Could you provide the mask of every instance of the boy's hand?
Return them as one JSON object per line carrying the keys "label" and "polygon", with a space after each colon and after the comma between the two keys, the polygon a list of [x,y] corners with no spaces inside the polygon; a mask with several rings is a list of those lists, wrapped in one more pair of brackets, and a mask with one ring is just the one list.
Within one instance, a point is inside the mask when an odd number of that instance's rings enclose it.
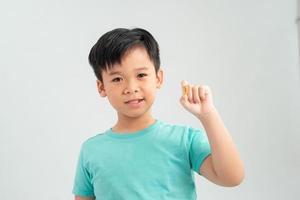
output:
{"label": "boy's hand", "polygon": [[212,94],[210,88],[206,85],[197,85],[195,86],[190,84],[189,85],[187,81],[182,81],[181,84],[183,92],[183,94],[181,98],[180,97],[180,101],[184,108],[193,114],[198,118],[215,110],[215,108],[213,104]]}

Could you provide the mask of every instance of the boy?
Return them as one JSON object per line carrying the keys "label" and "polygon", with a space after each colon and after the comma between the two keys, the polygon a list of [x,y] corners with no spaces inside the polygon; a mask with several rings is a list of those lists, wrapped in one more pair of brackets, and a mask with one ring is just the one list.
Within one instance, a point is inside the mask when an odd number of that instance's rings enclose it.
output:
{"label": "boy", "polygon": [[73,189],[76,200],[88,200],[93,199],[114,200],[157,199],[187,200],[196,199],[196,194],[194,180],[194,171],[216,184],[229,187],[239,185],[243,179],[244,175],[243,165],[234,144],[217,111],[213,104],[212,95],[209,87],[204,85],[195,86],[183,81],[182,86],[185,92],[179,100],[184,108],[200,120],[206,131],[188,126],[167,124],[151,116],[151,107],[155,98],[156,90],[162,86],[163,80],[163,72],[160,68],[159,47],[156,41],[148,31],[139,28],[131,29],[118,28],[104,34],[91,49],[89,56],[89,62],[92,67],[97,78],[97,87],[101,97],[106,97],[117,112],[118,119],[115,125],[104,132],[88,139],[82,145],[77,166]]}

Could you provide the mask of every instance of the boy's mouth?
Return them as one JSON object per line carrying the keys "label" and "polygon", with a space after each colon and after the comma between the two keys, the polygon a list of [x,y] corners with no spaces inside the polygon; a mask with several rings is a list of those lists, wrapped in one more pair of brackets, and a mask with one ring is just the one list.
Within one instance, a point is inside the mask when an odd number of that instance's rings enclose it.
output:
{"label": "boy's mouth", "polygon": [[126,104],[130,103],[131,104],[135,104],[139,103],[145,99],[133,99],[125,102]]}

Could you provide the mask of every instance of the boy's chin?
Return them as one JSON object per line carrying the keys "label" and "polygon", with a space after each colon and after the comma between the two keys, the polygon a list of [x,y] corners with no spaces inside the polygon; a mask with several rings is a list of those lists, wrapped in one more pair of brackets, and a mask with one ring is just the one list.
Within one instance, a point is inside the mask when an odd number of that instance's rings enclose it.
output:
{"label": "boy's chin", "polygon": [[145,112],[137,111],[130,111],[132,112],[128,112],[124,113],[125,112],[121,113],[119,111],[119,116],[121,115],[126,118],[140,118],[145,116]]}
{"label": "boy's chin", "polygon": [[143,114],[137,113],[127,113],[125,116],[129,118],[140,118],[144,116]]}

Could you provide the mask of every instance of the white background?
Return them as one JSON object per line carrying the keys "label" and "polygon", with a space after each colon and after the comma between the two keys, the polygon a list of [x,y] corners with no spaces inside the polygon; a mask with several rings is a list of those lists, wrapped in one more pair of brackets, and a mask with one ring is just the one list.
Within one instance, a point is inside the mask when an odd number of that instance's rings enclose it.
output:
{"label": "white background", "polygon": [[127,28],[141,27],[150,31],[160,44],[162,67],[165,72],[165,82],[163,87],[158,93],[153,109],[154,116],[168,123],[187,124],[197,127],[202,127],[199,121],[184,109],[179,102],[181,91],[180,82],[183,78],[194,84],[205,84],[211,87],[215,104],[234,140],[245,164],[246,176],[242,184],[233,188],[227,188],[215,185],[200,176],[196,177],[198,199],[224,199],[237,200],[270,199],[274,200],[299,198],[300,172],[300,125],[299,69],[297,27],[295,20],[297,16],[297,0],[255,0],[241,1],[237,0],[159,1],[108,1],[40,0],[22,1],[11,0],[0,3],[0,159],[0,200],[21,199],[58,200],[73,199],[72,189],[76,163],[81,143],[88,138],[104,131],[116,122],[115,112],[106,99],[99,97],[96,88],[96,80],[87,58],[90,49],[102,34],[112,29],[120,27]]}

